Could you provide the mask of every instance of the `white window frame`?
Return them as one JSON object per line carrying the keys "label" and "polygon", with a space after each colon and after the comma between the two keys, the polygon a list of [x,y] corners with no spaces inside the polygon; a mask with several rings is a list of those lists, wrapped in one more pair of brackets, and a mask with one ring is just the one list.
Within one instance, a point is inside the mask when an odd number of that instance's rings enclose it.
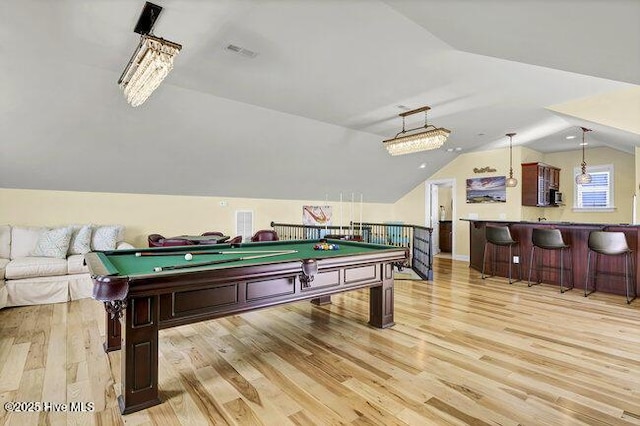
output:
{"label": "white window frame", "polygon": [[615,191],[614,178],[614,168],[613,164],[606,164],[604,165],[587,166],[586,170],[589,174],[601,172],[609,172],[609,183],[608,187],[609,203],[608,207],[583,207],[578,205],[578,185],[575,181],[575,179],[581,172],[581,167],[574,167],[574,178],[573,182],[574,188],[574,203],[573,210],[581,212],[611,212],[615,211],[614,195]]}

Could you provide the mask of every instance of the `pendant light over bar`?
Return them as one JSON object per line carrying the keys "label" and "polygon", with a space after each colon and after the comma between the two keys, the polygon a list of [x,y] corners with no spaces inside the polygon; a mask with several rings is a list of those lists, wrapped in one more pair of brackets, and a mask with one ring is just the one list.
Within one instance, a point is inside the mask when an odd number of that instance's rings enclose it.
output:
{"label": "pendant light over bar", "polygon": [[[437,128],[432,125],[427,125],[427,111],[431,109],[428,105],[420,108],[404,112],[398,115],[403,119],[402,130],[396,134],[394,138],[382,141],[389,154],[393,156],[430,150],[440,148],[447,139],[451,131],[444,128]],[[424,126],[411,129],[405,131],[405,117],[416,114],[421,112],[425,112],[425,121]],[[420,131],[421,132],[405,135],[405,133]]]}
{"label": "pendant light over bar", "polygon": [[512,138],[517,134],[515,133],[507,133],[506,136],[509,137],[509,148],[510,160],[509,177],[506,181],[506,186],[509,187],[516,187],[518,182],[513,176],[512,159]]}
{"label": "pendant light over bar", "polygon": [[152,35],[151,31],[162,7],[147,2],[144,7],[134,31],[141,34],[140,42],[120,78],[118,82],[129,104],[134,107],[141,105],[160,84],[173,68],[174,57],[182,49],[181,45]]}
{"label": "pendant light over bar", "polygon": [[581,185],[590,183],[592,179],[591,175],[586,172],[585,151],[585,147],[587,144],[585,141],[585,133],[592,130],[582,127],[581,128],[583,133],[582,136],[582,144],[581,142],[582,150],[582,157],[581,170],[581,174],[577,176],[575,180],[577,184]]}

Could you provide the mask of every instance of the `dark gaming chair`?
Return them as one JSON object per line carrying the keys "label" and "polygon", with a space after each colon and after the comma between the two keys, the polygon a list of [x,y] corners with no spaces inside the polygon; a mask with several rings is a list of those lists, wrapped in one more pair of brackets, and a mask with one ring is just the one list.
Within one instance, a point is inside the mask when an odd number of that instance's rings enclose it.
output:
{"label": "dark gaming chair", "polygon": [[276,232],[272,230],[259,230],[252,236],[251,240],[252,242],[265,241],[277,241],[280,239],[279,238]]}

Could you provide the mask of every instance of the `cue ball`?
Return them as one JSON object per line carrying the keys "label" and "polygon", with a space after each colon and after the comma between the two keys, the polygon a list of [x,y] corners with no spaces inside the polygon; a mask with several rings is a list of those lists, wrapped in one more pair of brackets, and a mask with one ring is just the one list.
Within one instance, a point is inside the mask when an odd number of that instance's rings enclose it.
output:
{"label": "cue ball", "polygon": [[184,259],[188,261],[193,259],[193,255],[191,253],[187,253],[186,255],[185,253]]}

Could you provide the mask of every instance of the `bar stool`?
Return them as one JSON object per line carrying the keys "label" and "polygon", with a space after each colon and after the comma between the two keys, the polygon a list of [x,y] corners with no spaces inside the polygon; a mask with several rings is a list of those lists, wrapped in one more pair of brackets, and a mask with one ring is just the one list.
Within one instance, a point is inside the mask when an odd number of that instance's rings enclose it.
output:
{"label": "bar stool", "polygon": [[[597,275],[597,259],[599,254],[611,256],[620,255],[624,255],[625,261],[625,270],[624,272],[625,280],[626,300],[628,304],[637,297],[633,272],[634,270],[632,252],[628,245],[624,232],[592,231],[589,236],[588,243],[589,251],[587,261],[587,270],[585,282],[585,297],[596,291]],[[588,292],[588,287],[590,264],[591,254],[595,252],[595,268],[593,282],[593,290]],[[633,298],[629,298],[631,293],[633,293]]]}
{"label": "bar stool", "polygon": [[[518,256],[520,256],[519,242],[513,239],[508,226],[486,226],[485,233],[486,241],[484,250],[482,270],[482,279],[486,279],[485,272],[485,267],[488,248],[489,244],[493,245],[493,252],[492,259],[493,263],[492,268],[492,274],[495,274],[495,266],[497,254],[497,247],[509,247],[509,256],[508,260],[509,266],[508,271],[509,284],[513,284],[512,275],[512,263],[513,255],[512,250],[515,245],[518,249]],[[519,262],[519,281],[522,280],[522,272],[521,263]]]}
{"label": "bar stool", "polygon": [[[560,289],[561,293],[570,290],[574,287],[572,278],[571,287],[565,288],[563,284],[564,282],[564,254],[565,250],[571,247],[564,242],[560,229],[533,228],[532,233],[532,245],[530,259],[530,264],[528,278],[528,286],[532,287],[531,279],[531,275],[533,267],[534,253],[536,248],[544,250],[549,250],[560,251]],[[542,268],[540,258],[538,258],[537,271],[538,281],[537,279],[537,284],[541,283],[540,275],[540,271]],[[570,270],[573,269],[572,264]]]}

